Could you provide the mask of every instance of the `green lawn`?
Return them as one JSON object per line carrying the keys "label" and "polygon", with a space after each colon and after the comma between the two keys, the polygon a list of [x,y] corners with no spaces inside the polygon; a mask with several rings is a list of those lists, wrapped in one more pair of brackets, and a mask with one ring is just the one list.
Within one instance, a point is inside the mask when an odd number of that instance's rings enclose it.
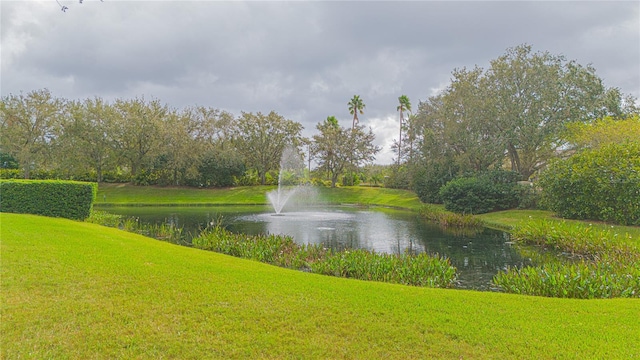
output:
{"label": "green lawn", "polygon": [[610,230],[622,234],[629,234],[640,242],[640,227],[636,226],[628,226],[614,225],[591,221],[566,220],[555,217],[553,213],[549,211],[537,210],[507,210],[478,215],[489,227],[503,228],[507,228],[530,221],[534,220],[561,221],[565,221],[569,223],[576,223],[589,224],[598,229],[605,230]]}
{"label": "green lawn", "polygon": [[[277,188],[274,186],[237,187],[226,189],[200,189],[177,187],[134,186],[129,184],[99,184],[96,205],[219,205],[234,204],[239,205],[268,204],[266,193]],[[328,188],[318,187],[318,202],[328,204],[348,204],[375,205],[399,207],[410,209],[416,209],[421,205],[419,200],[415,194],[404,190],[364,187]]]}
{"label": "green lawn", "polygon": [[0,217],[2,266],[1,343],[2,358],[93,358],[194,358],[453,358],[535,359],[550,358],[632,358],[640,356],[640,301],[632,299],[598,300],[589,301],[532,297],[495,293],[421,288],[328,277],[289,270],[209,252],[173,245],[114,229],[62,219],[2,213]]}

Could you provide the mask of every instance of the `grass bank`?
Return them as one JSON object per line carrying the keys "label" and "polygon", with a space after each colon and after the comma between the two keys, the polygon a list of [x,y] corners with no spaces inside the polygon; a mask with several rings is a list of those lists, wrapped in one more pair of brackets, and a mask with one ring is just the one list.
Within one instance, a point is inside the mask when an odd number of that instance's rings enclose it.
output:
{"label": "grass bank", "polygon": [[640,304],[637,299],[594,300],[587,301],[523,296],[495,293],[422,288],[337,278],[294,271],[196,249],[172,245],[115,229],[61,219],[0,213],[2,266],[1,345],[2,358],[351,358],[498,358],[502,359],[587,358],[632,358],[640,356],[640,324],[637,320]]}
{"label": "grass bank", "polygon": [[[177,187],[137,186],[129,184],[99,184],[96,204],[100,206],[119,205],[231,205],[259,205],[268,204],[266,193],[273,190],[275,186],[263,186],[239,187],[224,189],[201,189]],[[317,202],[321,204],[345,204],[389,206],[417,210],[422,204],[414,193],[402,190],[379,188],[359,187],[329,188],[317,187]]]}
{"label": "grass bank", "polygon": [[[515,226],[526,224],[533,221],[563,222],[569,224],[586,224],[593,227],[595,230],[606,231],[622,234],[627,234],[640,246],[640,227],[636,226],[631,226],[613,225],[600,222],[589,221],[569,220],[562,219],[555,217],[553,213],[549,211],[537,210],[508,210],[476,215],[478,218],[482,219],[487,226],[505,230],[509,230]],[[626,239],[626,236],[621,236],[620,239]]]}

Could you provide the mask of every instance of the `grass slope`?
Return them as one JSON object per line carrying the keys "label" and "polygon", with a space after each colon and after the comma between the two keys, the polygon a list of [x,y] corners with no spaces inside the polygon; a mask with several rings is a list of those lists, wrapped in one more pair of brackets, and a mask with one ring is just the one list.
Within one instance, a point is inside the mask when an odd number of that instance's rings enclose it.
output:
{"label": "grass slope", "polygon": [[[136,186],[129,184],[100,184],[98,192],[96,204],[101,205],[225,205],[230,204],[243,205],[268,204],[266,193],[276,188],[273,186],[238,187],[225,189],[201,189],[174,187]],[[326,204],[353,204],[391,206],[412,209],[417,209],[421,204],[416,195],[410,191],[392,189],[361,187],[333,188],[324,188],[318,187],[318,202]]]}
{"label": "grass slope", "polygon": [[566,220],[555,217],[553,213],[549,211],[537,210],[507,210],[478,215],[488,226],[503,229],[509,229],[514,226],[532,221],[538,221],[540,220],[564,222],[571,224],[575,224],[590,225],[599,230],[608,230],[614,233],[625,234],[631,235],[636,245],[640,245],[640,226],[633,226],[613,225],[600,222],[592,221]]}
{"label": "grass slope", "polygon": [[204,251],[172,245],[115,229],[61,219],[1,213],[1,358],[194,358],[450,358],[455,359],[632,358],[640,356],[640,301],[631,299],[599,300],[590,301],[531,297],[494,293],[420,288],[329,277],[293,271]]}

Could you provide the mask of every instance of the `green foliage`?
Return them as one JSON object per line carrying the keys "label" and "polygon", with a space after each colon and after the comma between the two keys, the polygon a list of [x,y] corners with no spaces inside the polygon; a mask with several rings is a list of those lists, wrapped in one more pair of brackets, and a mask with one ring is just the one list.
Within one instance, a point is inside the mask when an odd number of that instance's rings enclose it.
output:
{"label": "green foliage", "polygon": [[414,190],[422,202],[427,203],[442,204],[442,199],[439,192],[442,187],[450,181],[454,179],[460,169],[452,162],[433,162],[426,166],[420,166],[413,175],[413,186]]}
{"label": "green foliage", "polygon": [[451,287],[456,277],[456,270],[446,258],[428,255],[424,253],[396,255],[376,253],[372,251],[358,250],[331,251],[319,245],[297,245],[291,237],[276,235],[262,235],[252,236],[231,233],[219,225],[207,230],[192,240],[194,247],[223,253],[229,255],[255,260],[283,267],[309,271],[320,274],[353,278],[365,280],[390,282],[417,286],[440,287]]}
{"label": "green foliage", "polygon": [[488,212],[513,208],[518,206],[520,191],[517,182],[519,179],[519,174],[514,172],[499,170],[494,170],[475,175],[471,177],[460,177],[449,182],[439,190],[439,195],[442,199],[446,209],[454,212],[466,214],[479,214]]}
{"label": "green foliage", "polygon": [[622,119],[618,119],[608,116],[589,123],[576,122],[568,124],[566,136],[569,142],[580,148],[585,147],[596,148],[604,144],[617,143],[622,143],[640,140],[640,116],[636,115]]}
{"label": "green foliage", "polygon": [[68,181],[42,180],[0,180],[0,208],[2,212],[25,213],[82,220],[89,217],[97,191],[97,184]]}
{"label": "green foliage", "polygon": [[577,263],[568,265],[551,263],[540,267],[533,267],[529,266],[521,269],[510,269],[506,272],[499,273],[494,278],[494,282],[508,292],[519,294],[565,298],[591,299],[595,298],[640,297],[640,262],[632,266],[620,268],[614,264],[600,263],[594,264],[582,261]]}
{"label": "green foliage", "polygon": [[390,168],[389,175],[385,177],[384,182],[384,186],[388,188],[401,189],[409,189],[411,185],[411,177],[408,170],[407,166],[392,165]]}
{"label": "green foliage", "polygon": [[204,187],[229,187],[234,185],[235,179],[242,176],[245,172],[246,168],[241,158],[232,153],[226,152],[218,152],[210,151],[204,155],[198,168],[201,178],[201,182]]}
{"label": "green foliage", "polygon": [[447,211],[435,205],[425,204],[419,210],[420,215],[427,220],[434,222],[444,227],[469,228],[480,228],[484,226],[484,222],[479,218],[472,215],[464,215]]}
{"label": "green foliage", "polygon": [[17,160],[10,154],[8,153],[0,152],[0,169],[4,170],[5,169],[19,169],[19,164]]}
{"label": "green foliage", "polygon": [[515,242],[550,247],[574,258],[579,258],[580,262],[551,262],[538,267],[512,268],[495,276],[493,281],[506,291],[521,294],[560,297],[585,298],[640,297],[640,250],[634,244],[630,235],[624,234],[608,229],[602,229],[581,224],[552,221],[531,221],[513,229],[511,236]]}
{"label": "green foliage", "polygon": [[[311,151],[318,164],[318,171],[327,175],[331,180],[333,188],[335,187],[340,177],[346,173],[353,173],[357,170],[359,166],[371,163],[375,158],[375,154],[381,149],[373,143],[375,136],[369,128],[368,133],[363,126],[355,126],[351,129],[347,129],[340,126],[330,117],[323,122],[317,124],[316,129],[321,133],[312,137],[313,141]],[[360,180],[349,177],[342,184],[349,185],[355,184]]]}
{"label": "green foliage", "polygon": [[434,162],[452,158],[460,167],[476,172],[503,165],[506,153],[511,169],[521,174],[526,181],[567,146],[563,131],[567,124],[575,122],[589,122],[606,115],[619,116],[634,112],[633,106],[623,107],[622,102],[633,104],[633,100],[624,99],[617,89],[606,88],[593,67],[580,65],[563,57],[546,52],[535,52],[530,45],[524,44],[508,49],[505,54],[491,61],[490,68],[457,69],[453,71],[451,84],[438,94],[420,103],[416,116],[410,120],[414,137],[419,144],[423,161]]}
{"label": "green foliage", "polygon": [[627,225],[640,225],[640,142],[615,143],[607,144],[595,149],[588,149],[574,155],[567,159],[554,162],[541,175],[539,183],[543,190],[542,194],[545,205],[561,217],[573,219],[591,219]]}
{"label": "green foliage", "polygon": [[379,253],[362,249],[328,252],[322,260],[310,262],[311,272],[327,275],[373,281],[380,281],[407,285],[444,288],[453,286],[456,276],[456,269],[452,266],[447,258],[436,256],[431,256],[425,253],[400,255]]}
{"label": "green foliage", "polygon": [[24,175],[22,170],[18,169],[6,169],[2,168],[1,170],[0,168],[0,179],[20,179],[24,178]]}

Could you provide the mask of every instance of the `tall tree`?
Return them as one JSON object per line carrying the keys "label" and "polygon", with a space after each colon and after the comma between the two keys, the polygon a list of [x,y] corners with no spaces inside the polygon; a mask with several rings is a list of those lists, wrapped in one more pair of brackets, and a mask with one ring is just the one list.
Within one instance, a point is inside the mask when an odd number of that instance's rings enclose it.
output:
{"label": "tall tree", "polygon": [[586,122],[610,114],[616,114],[631,107],[620,105],[624,98],[611,89],[607,90],[593,68],[581,66],[572,61],[567,62],[563,57],[543,52],[534,53],[527,44],[506,50],[506,54],[492,61],[490,69],[485,71],[481,68],[454,70],[452,83],[442,92],[421,104],[416,118],[424,151],[423,159],[434,159],[438,157],[454,159],[461,171],[481,170],[502,165],[505,154],[513,170],[520,173],[524,179],[528,178],[567,145],[561,135],[566,125],[572,122]]}
{"label": "tall tree", "polygon": [[357,126],[350,130],[340,127],[336,118],[330,115],[324,122],[318,124],[316,127],[320,133],[313,136],[312,152],[314,157],[318,163],[318,169],[327,173],[331,181],[332,187],[335,187],[340,176],[346,172],[353,170],[359,166],[372,162],[380,149],[373,144],[375,137],[371,130],[365,131],[363,126]]}
{"label": "tall tree", "polygon": [[545,164],[564,144],[560,136],[562,130],[568,123],[576,121],[589,121],[606,115],[612,110],[607,107],[617,107],[606,97],[607,92],[601,80],[595,73],[595,69],[590,66],[584,67],[573,61],[568,62],[561,56],[556,56],[546,52],[533,53],[530,45],[522,45],[507,50],[506,54],[492,61],[491,67],[486,74],[486,92],[491,97],[495,111],[495,121],[505,140],[507,153],[511,163],[512,170],[519,172],[526,179]]}
{"label": "tall tree", "polygon": [[10,95],[3,97],[0,103],[0,128],[3,134],[0,138],[2,151],[7,152],[17,159],[24,172],[24,177],[28,179],[31,174],[31,170],[42,166],[46,159],[48,153],[55,138],[55,133],[60,121],[63,109],[63,102],[53,97],[47,89],[31,91],[25,95]]}
{"label": "tall tree", "polygon": [[399,123],[400,127],[399,131],[398,148],[398,157],[397,162],[399,166],[401,161],[402,145],[403,123],[404,117],[403,112],[407,111],[411,112],[411,104],[409,98],[405,95],[401,95],[398,99],[400,104],[397,106],[397,110],[399,113]]}
{"label": "tall tree", "polygon": [[98,97],[91,99],[87,99],[83,102],[70,102],[67,107],[68,112],[62,123],[61,133],[58,140],[59,159],[64,168],[70,172],[78,174],[92,170],[96,172],[97,181],[102,183],[104,170],[116,165],[114,142],[112,136],[117,115],[113,106]]}
{"label": "tall tree", "polygon": [[359,122],[358,116],[358,112],[361,114],[363,114],[364,109],[366,105],[364,103],[360,97],[359,95],[354,95],[347,105],[348,105],[348,109],[350,113],[353,117],[352,129],[354,129]]}
{"label": "tall tree", "polygon": [[300,144],[301,138],[301,132],[303,128],[301,124],[285,118],[273,111],[266,115],[259,112],[256,114],[243,112],[237,120],[234,138],[235,144],[238,151],[244,158],[248,168],[256,170],[260,179],[261,184],[266,184],[266,174],[270,171],[278,169],[281,156],[285,147],[291,145],[297,148]]}
{"label": "tall tree", "polygon": [[165,120],[168,110],[166,105],[161,104],[159,100],[146,101],[142,98],[135,99],[126,101],[118,99],[114,105],[118,113],[116,130],[114,137],[121,157],[129,163],[131,176],[136,176],[141,169],[150,165],[157,155],[159,155],[160,149],[163,144],[162,137],[162,124]]}

